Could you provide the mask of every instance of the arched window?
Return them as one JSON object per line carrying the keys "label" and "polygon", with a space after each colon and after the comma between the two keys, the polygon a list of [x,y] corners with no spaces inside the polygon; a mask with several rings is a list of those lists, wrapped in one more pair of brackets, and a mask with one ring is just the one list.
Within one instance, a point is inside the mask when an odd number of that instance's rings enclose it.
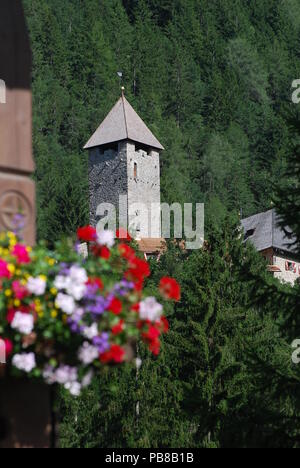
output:
{"label": "arched window", "polygon": [[138,175],[138,168],[137,163],[134,163],[134,179],[137,179]]}

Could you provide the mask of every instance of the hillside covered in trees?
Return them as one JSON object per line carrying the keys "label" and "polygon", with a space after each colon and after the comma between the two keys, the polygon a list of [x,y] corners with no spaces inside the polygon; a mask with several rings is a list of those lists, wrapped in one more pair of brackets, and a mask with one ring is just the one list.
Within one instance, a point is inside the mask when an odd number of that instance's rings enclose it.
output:
{"label": "hillside covered in trees", "polygon": [[74,232],[75,228],[87,220],[87,156],[82,147],[120,95],[120,84],[117,72],[122,70],[128,99],[167,149],[162,156],[162,188],[164,201],[205,202],[208,218],[219,222],[227,210],[241,212],[246,216],[270,207],[274,189],[273,184],[282,179],[292,140],[285,118],[294,106],[291,102],[291,82],[300,76],[299,54],[300,6],[296,0],[262,0],[248,2],[244,0],[154,0],[23,0],[30,33],[34,59],[33,78],[34,108],[34,154],[37,165],[36,178],[38,184],[39,236],[53,240],[62,234]]}
{"label": "hillside covered in trees", "polygon": [[[117,71],[123,72],[126,96],[166,148],[162,155],[162,196],[168,202],[204,202],[206,206],[206,243],[202,250],[186,253],[172,244],[159,263],[154,261],[147,289],[155,295],[155,285],[162,276],[173,275],[182,285],[182,300],[166,310],[171,330],[163,342],[161,355],[155,360],[141,344],[138,351],[143,363],[139,371],[128,367],[105,372],[82,397],[74,400],[64,394],[60,401],[61,426],[60,445],[71,447],[299,447],[300,433],[299,368],[291,363],[291,343],[299,334],[299,314],[300,286],[291,287],[280,283],[267,273],[265,261],[251,247],[243,244],[237,224],[240,211],[246,216],[268,208],[279,198],[278,209],[285,223],[292,227],[299,243],[299,160],[297,106],[291,102],[291,82],[299,77],[300,6],[297,0],[90,0],[23,0],[31,38],[33,54],[34,142],[38,196],[38,228],[40,237],[52,241],[62,235],[74,233],[77,227],[88,221],[87,156],[81,148],[121,94]],[[297,126],[289,125],[293,117]]]}

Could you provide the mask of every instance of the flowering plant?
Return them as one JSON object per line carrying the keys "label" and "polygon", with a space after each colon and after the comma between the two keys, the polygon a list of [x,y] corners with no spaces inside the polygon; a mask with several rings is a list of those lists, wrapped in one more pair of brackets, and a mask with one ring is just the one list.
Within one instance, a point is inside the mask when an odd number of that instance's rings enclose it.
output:
{"label": "flowering plant", "polygon": [[[135,360],[135,343],[141,338],[155,356],[160,352],[160,336],[168,331],[168,321],[163,315],[163,306],[153,297],[147,297],[144,291],[144,281],[150,274],[149,264],[137,255],[130,243],[130,238],[127,233],[117,232],[117,241],[113,232],[104,231],[97,235],[96,230],[89,226],[78,230],[78,239],[89,243],[89,255],[85,259],[78,251],[79,245],[67,240],[58,243],[54,251],[50,250],[42,242],[32,249],[22,244],[13,233],[0,233],[0,338],[5,344],[8,363],[13,372],[20,373],[24,372],[31,377],[43,378],[47,384],[60,383],[74,395],[79,395],[82,389],[90,384],[93,376],[104,365],[114,365]],[[159,287],[162,297],[179,301],[180,288],[172,278],[163,278]]]}

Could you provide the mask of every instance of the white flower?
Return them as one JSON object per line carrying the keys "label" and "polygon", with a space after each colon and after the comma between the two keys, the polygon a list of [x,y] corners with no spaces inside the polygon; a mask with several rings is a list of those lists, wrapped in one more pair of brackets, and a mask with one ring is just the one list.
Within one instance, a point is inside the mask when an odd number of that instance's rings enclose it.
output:
{"label": "white flower", "polygon": [[98,325],[95,323],[90,326],[91,327],[86,327],[83,333],[84,336],[90,340],[91,340],[97,336],[98,336],[99,332],[98,331]]}
{"label": "white flower", "polygon": [[37,295],[35,296],[40,296],[44,294],[46,290],[46,283],[45,279],[41,278],[36,278],[30,277],[28,280],[28,281],[26,286],[28,291],[32,294]]}
{"label": "white flower", "polygon": [[68,383],[64,385],[65,389],[69,390],[70,394],[74,396],[79,396],[81,392],[81,387],[80,383],[76,382],[71,382],[73,383]]}
{"label": "white flower", "polygon": [[67,293],[71,296],[76,300],[79,301],[83,298],[87,288],[85,284],[81,284],[74,282],[75,283],[71,283],[67,289]]}
{"label": "white flower", "polygon": [[25,373],[30,373],[36,366],[36,362],[34,353],[24,353],[22,354],[17,354],[13,357],[12,361],[13,367],[14,365],[17,369],[27,372]]}
{"label": "white flower", "polygon": [[55,372],[55,378],[56,382],[62,385],[69,384],[76,382],[76,381],[78,377],[78,373],[76,368],[67,366],[60,366]]}
{"label": "white flower", "polygon": [[103,246],[106,246],[110,248],[114,246],[115,242],[115,236],[113,232],[114,231],[106,230],[102,230],[98,235],[98,243]]}
{"label": "white flower", "polygon": [[88,372],[85,376],[82,381],[82,388],[84,388],[90,385],[92,381],[94,374],[92,370]]}
{"label": "white flower", "polygon": [[91,345],[87,342],[84,342],[82,346],[79,350],[78,355],[79,360],[84,364],[87,365],[91,364],[93,361],[99,357],[99,352],[97,348]]}
{"label": "white flower", "polygon": [[56,383],[56,379],[54,369],[51,365],[46,365],[44,369],[43,374],[42,374],[44,379],[48,385],[52,385],[52,384]]}
{"label": "white flower", "polygon": [[154,322],[160,319],[162,315],[163,311],[163,309],[162,305],[158,303],[154,297],[149,297],[140,303],[140,310],[139,314],[141,319],[144,320],[149,320],[152,322]]}
{"label": "white flower", "polygon": [[71,282],[74,282],[78,284],[84,284],[87,282],[88,278],[87,274],[85,269],[80,267],[76,265],[73,265],[70,270],[69,277],[71,280]]}
{"label": "white flower", "polygon": [[20,332],[21,334],[28,335],[33,331],[34,325],[34,320],[33,315],[24,313],[17,311],[11,324],[12,328]]}
{"label": "white flower", "polygon": [[57,308],[59,308],[68,315],[72,315],[75,310],[76,306],[74,299],[74,298],[68,295],[61,293],[57,294],[56,303]]}
{"label": "white flower", "polygon": [[68,288],[71,282],[70,278],[65,276],[59,275],[58,275],[55,280],[54,283],[54,287],[58,290],[63,290]]}

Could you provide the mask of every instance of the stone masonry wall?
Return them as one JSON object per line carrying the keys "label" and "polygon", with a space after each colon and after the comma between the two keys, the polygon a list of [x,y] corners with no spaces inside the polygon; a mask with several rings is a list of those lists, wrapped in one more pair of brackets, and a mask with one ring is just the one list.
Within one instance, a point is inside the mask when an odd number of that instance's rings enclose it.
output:
{"label": "stone masonry wall", "polygon": [[[160,168],[159,153],[153,150],[148,152],[141,150],[137,151],[134,143],[127,142],[127,161],[128,183],[128,193],[129,227],[138,212],[141,220],[140,227],[140,232],[137,233],[137,238],[161,238],[160,215],[160,211],[159,207],[161,199],[160,196]],[[137,203],[143,203],[146,209],[138,208],[134,205]],[[151,207],[155,218],[151,224]],[[157,204],[158,208],[153,211],[153,204]],[[135,178],[135,165],[136,163],[137,176]]]}
{"label": "stone masonry wall", "polygon": [[96,226],[99,219],[96,214],[98,205],[101,203],[109,203],[114,204],[118,213],[119,201],[119,195],[127,195],[127,168],[126,143],[120,142],[118,146],[118,152],[113,149],[108,149],[104,151],[100,148],[93,148],[89,154],[89,188],[90,210],[90,223],[94,226]]}

